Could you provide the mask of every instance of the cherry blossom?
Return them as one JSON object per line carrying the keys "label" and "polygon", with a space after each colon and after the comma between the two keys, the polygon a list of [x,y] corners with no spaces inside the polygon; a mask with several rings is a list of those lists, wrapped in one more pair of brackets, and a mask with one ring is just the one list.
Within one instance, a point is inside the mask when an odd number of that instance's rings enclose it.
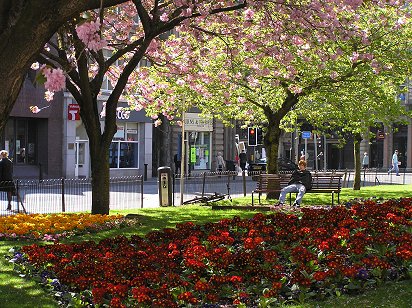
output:
{"label": "cherry blossom", "polygon": [[58,68],[54,69],[46,66],[41,67],[41,73],[43,74],[46,79],[46,81],[44,85],[46,89],[52,92],[59,91],[63,89],[64,89],[65,85],[66,78],[62,69]]}
{"label": "cherry blossom", "polygon": [[102,49],[103,47],[107,46],[107,41],[101,38],[100,33],[99,35],[101,25],[99,21],[89,21],[91,22],[86,22],[78,26],[77,26],[76,30],[77,34],[79,37],[88,48],[93,51],[97,51]]}

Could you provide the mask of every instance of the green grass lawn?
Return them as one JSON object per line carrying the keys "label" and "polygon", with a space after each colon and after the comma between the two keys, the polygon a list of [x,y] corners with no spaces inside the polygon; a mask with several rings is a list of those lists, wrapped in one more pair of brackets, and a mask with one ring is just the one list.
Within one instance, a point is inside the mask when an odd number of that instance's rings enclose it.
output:
{"label": "green grass lawn", "polygon": [[[374,186],[362,187],[361,190],[356,191],[351,188],[343,188],[340,194],[340,202],[341,204],[356,198],[361,199],[367,199],[372,197],[379,198],[390,199],[404,197],[412,197],[412,185],[380,185],[378,186]],[[302,206],[317,205],[331,205],[331,194],[321,194],[309,193],[304,196],[302,203]],[[232,201],[226,200],[216,203],[223,205],[251,205],[251,196],[245,196],[247,197],[237,198]],[[277,199],[271,199],[267,200],[263,195],[261,199],[261,205],[271,205],[277,203]],[[334,200],[334,204],[337,205],[337,196],[335,193]],[[257,194],[255,197],[255,205],[258,205]],[[292,193],[292,204],[295,197]],[[286,203],[288,204],[289,195],[287,197]]]}
{"label": "green grass lawn", "polygon": [[[236,210],[212,210],[210,206],[194,206],[141,209],[112,212],[124,214],[133,213],[139,221],[141,225],[118,230],[110,230],[93,234],[78,236],[64,241],[69,242],[78,242],[84,240],[93,240],[97,241],[104,238],[119,235],[129,236],[133,234],[144,235],[152,230],[157,230],[167,227],[173,227],[178,223],[188,221],[201,224],[212,221],[216,221],[222,218],[230,218],[236,215],[243,217],[252,217],[259,208],[254,211]],[[27,280],[18,276],[13,272],[12,265],[4,257],[12,247],[32,244],[27,241],[2,241],[0,247],[0,307],[4,308],[45,307],[58,307],[57,303],[33,281]],[[331,298],[324,302],[308,303],[290,307],[392,307],[397,308],[412,307],[412,280],[407,281],[389,282],[365,293],[355,296],[342,296],[338,298]],[[383,185],[372,187],[363,188],[359,191],[354,191],[350,189],[344,189],[341,194],[341,202],[345,202],[351,199],[356,198],[380,197],[387,198],[412,197],[412,185]],[[329,204],[331,199],[330,195],[308,194],[304,196],[303,206]],[[231,204],[244,205],[251,205],[251,197],[234,200]],[[269,202],[264,199],[265,204],[274,204],[273,200]],[[225,199],[224,203],[228,204],[231,202]]]}

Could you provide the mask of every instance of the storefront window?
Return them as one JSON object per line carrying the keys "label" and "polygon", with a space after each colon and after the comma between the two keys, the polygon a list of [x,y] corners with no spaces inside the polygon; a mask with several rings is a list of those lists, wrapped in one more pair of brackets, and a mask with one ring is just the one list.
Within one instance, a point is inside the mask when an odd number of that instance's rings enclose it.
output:
{"label": "storefront window", "polygon": [[9,152],[9,157],[13,160],[15,164],[36,164],[36,153],[37,131],[37,125],[36,120],[32,119],[26,119],[22,118],[16,119],[10,118],[5,127],[4,132],[4,149]]}
{"label": "storefront window", "polygon": [[119,167],[122,168],[136,168],[138,167],[137,162],[138,144],[135,142],[121,142],[120,144],[120,148]]}
{"label": "storefront window", "polygon": [[210,155],[210,132],[190,132],[190,160],[193,166],[193,170],[205,170],[211,168]]}
{"label": "storefront window", "polygon": [[115,136],[113,141],[110,146],[109,151],[109,162],[110,168],[138,168],[138,158],[137,123],[124,123],[118,126],[118,130]]}

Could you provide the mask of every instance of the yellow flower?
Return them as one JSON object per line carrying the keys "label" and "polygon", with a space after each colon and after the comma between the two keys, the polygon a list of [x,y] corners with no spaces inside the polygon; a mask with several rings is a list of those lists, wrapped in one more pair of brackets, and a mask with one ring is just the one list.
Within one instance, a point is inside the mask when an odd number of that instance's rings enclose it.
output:
{"label": "yellow flower", "polygon": [[97,225],[101,225],[107,222],[117,220],[123,217],[122,215],[94,215],[82,213],[83,214],[71,214],[62,213],[58,214],[32,214],[28,215],[22,214],[11,216],[0,217],[0,233],[12,235],[13,234],[30,236],[38,238],[45,234],[57,234],[66,231],[73,231],[80,230]]}

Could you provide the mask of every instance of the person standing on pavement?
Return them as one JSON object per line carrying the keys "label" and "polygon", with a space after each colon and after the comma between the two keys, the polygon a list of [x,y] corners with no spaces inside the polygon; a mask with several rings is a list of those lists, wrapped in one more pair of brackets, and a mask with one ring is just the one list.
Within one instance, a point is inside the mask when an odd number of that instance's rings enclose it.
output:
{"label": "person standing on pavement", "polygon": [[13,180],[13,164],[11,160],[10,160],[8,156],[8,152],[5,150],[1,150],[3,151],[0,151],[0,191],[5,191],[7,194],[7,199],[8,203],[7,210],[11,210],[11,206],[12,196],[15,195],[16,191],[15,190],[15,186]]}
{"label": "person standing on pavement", "polygon": [[279,206],[283,206],[284,204],[287,193],[297,192],[298,194],[294,203],[293,204],[294,207],[299,207],[301,203],[303,197],[306,191],[311,189],[312,185],[312,177],[310,171],[306,170],[307,162],[304,160],[300,160],[298,164],[299,169],[294,171],[288,184],[288,185],[281,190],[279,200]]}
{"label": "person standing on pavement", "polygon": [[181,166],[181,160],[179,159],[179,155],[176,153],[174,156],[175,172],[176,175],[179,175],[180,174]]}
{"label": "person standing on pavement", "polygon": [[217,157],[217,170],[218,172],[222,172],[225,168],[226,167],[225,162],[224,160],[221,152],[218,152]]}
{"label": "person standing on pavement", "polygon": [[367,152],[364,152],[364,154],[362,162],[363,169],[365,169],[369,167],[369,157]]}
{"label": "person standing on pavement", "polygon": [[388,170],[388,175],[393,171],[397,172],[396,173],[396,176],[399,176],[399,169],[398,162],[399,164],[398,155],[398,150],[395,150],[395,151],[392,157],[392,168]]}

